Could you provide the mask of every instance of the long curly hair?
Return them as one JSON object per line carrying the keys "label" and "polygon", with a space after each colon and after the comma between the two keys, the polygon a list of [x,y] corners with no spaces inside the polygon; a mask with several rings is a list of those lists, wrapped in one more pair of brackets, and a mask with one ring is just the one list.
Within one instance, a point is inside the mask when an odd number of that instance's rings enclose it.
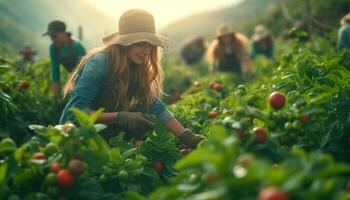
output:
{"label": "long curly hair", "polygon": [[[117,91],[112,90],[113,95],[115,100],[115,104],[114,108],[117,110],[127,111],[138,105],[145,105],[148,109],[155,97],[161,97],[163,93],[163,72],[160,63],[161,53],[158,47],[152,46],[146,62],[145,62],[144,66],[132,67],[129,63],[127,53],[128,47],[117,44],[113,44],[105,47],[95,49],[91,51],[85,56],[82,59],[75,69],[71,74],[69,79],[64,88],[64,96],[65,96],[72,92],[75,86],[76,80],[79,74],[83,69],[88,60],[96,54],[102,52],[107,55],[109,68],[111,73],[109,73],[106,82],[111,85],[116,84],[119,86]],[[132,84],[134,87],[130,88]]]}

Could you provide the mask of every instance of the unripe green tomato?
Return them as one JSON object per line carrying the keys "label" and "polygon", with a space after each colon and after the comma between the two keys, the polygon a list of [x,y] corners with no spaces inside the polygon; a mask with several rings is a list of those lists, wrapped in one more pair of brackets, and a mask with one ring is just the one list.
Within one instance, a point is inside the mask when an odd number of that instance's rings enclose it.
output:
{"label": "unripe green tomato", "polygon": [[194,184],[198,182],[200,178],[201,177],[197,174],[194,173],[190,175],[190,183]]}
{"label": "unripe green tomato", "polygon": [[106,175],[105,174],[101,174],[103,175],[100,175],[99,180],[100,183],[103,183],[107,181],[108,180]]}
{"label": "unripe green tomato", "polygon": [[133,161],[133,159],[129,158],[128,157],[125,161],[126,165],[130,165]]}
{"label": "unripe green tomato", "polygon": [[54,173],[49,173],[46,177],[45,182],[50,185],[52,185],[56,183],[56,174]]}
{"label": "unripe green tomato", "polygon": [[290,130],[294,127],[293,126],[291,122],[286,122],[284,126],[284,129],[286,130]]}
{"label": "unripe green tomato", "polygon": [[58,150],[58,148],[56,144],[50,142],[50,143],[47,144],[44,149],[44,153],[48,156],[50,156],[57,152]]}
{"label": "unripe green tomato", "polygon": [[122,180],[124,180],[128,178],[128,172],[124,170],[121,170],[120,172],[119,170],[118,177],[119,178]]}
{"label": "unripe green tomato", "polygon": [[302,122],[298,120],[295,120],[293,123],[293,128],[298,129],[302,126]]}

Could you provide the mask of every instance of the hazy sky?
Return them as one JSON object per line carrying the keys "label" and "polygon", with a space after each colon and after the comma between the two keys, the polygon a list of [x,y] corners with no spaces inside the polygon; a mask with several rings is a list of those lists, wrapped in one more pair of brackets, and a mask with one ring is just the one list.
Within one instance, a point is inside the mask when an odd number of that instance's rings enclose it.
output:
{"label": "hazy sky", "polygon": [[118,19],[121,13],[131,8],[141,8],[146,10],[150,12],[154,15],[157,27],[161,28],[165,26],[169,23],[195,13],[222,8],[228,5],[232,5],[242,1],[243,0],[86,0],[97,6],[98,8],[114,18],[114,19]]}

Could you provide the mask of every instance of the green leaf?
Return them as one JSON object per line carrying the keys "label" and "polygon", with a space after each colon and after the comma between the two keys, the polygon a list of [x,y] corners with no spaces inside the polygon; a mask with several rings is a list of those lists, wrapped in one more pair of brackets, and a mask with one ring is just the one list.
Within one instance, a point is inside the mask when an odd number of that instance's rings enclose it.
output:
{"label": "green leaf", "polygon": [[131,200],[146,200],[148,199],[143,196],[135,192],[128,191],[124,193],[126,197],[126,199]]}
{"label": "green leaf", "polygon": [[90,120],[88,114],[82,111],[77,108],[71,108],[70,111],[73,112],[77,120],[82,127],[84,127],[90,125]]}
{"label": "green leaf", "polygon": [[4,199],[4,195],[6,182],[7,176],[7,163],[2,163],[0,166],[0,199]]}
{"label": "green leaf", "polygon": [[100,115],[104,110],[104,108],[101,108],[99,109],[89,116],[89,119],[90,125],[94,124]]}

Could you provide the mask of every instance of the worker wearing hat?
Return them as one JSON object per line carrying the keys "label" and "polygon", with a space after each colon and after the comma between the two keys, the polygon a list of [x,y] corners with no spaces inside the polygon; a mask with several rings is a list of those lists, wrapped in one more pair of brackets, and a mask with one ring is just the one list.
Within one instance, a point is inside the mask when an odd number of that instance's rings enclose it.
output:
{"label": "worker wearing hat", "polygon": [[210,65],[210,72],[220,71],[225,72],[230,72],[242,77],[243,73],[242,72],[249,76],[253,75],[250,59],[246,49],[249,43],[249,39],[241,33],[232,31],[228,25],[222,24],[217,30],[216,38],[213,40],[209,46],[207,55]]}
{"label": "worker wearing hat", "polygon": [[66,32],[66,26],[64,22],[56,20],[49,23],[47,30],[42,36],[50,36],[52,43],[49,49],[50,53],[51,65],[51,73],[52,87],[53,95],[56,97],[60,96],[60,65],[63,65],[68,72],[72,72],[81,59],[86,53],[85,49],[81,43],[77,41],[72,39],[70,33]]}
{"label": "worker wearing hat", "polygon": [[30,65],[34,63],[34,57],[37,53],[38,52],[29,45],[24,45],[19,51],[19,52],[22,56],[22,57],[18,62],[17,60],[16,66],[22,69],[28,65]]}
{"label": "worker wearing hat", "polygon": [[273,39],[271,34],[264,25],[257,25],[255,29],[254,34],[252,37],[252,47],[251,58],[255,58],[259,55],[263,55],[268,58],[272,58],[273,56]]}

